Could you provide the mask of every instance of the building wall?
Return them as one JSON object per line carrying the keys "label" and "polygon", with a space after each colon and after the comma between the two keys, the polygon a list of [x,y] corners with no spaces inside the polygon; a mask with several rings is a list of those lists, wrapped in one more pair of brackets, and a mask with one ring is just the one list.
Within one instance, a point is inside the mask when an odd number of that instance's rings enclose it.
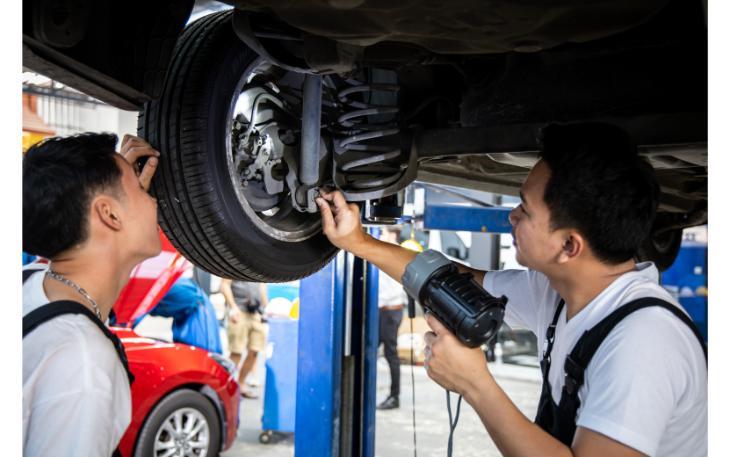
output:
{"label": "building wall", "polygon": [[120,138],[127,133],[136,134],[137,112],[123,111],[107,105],[86,103],[52,97],[40,96],[38,104],[38,113],[45,122],[56,131],[56,135],[63,136],[86,132],[109,132],[117,134]]}

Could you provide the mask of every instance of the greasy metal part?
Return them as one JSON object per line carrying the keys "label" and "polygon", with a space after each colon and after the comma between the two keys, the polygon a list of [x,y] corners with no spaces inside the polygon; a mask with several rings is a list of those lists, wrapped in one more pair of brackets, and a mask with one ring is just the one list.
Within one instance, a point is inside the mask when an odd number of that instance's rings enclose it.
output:
{"label": "greasy metal part", "polygon": [[[499,154],[514,153],[537,153],[540,149],[540,131],[550,122],[539,122],[460,128],[452,128],[423,130],[416,135],[414,140],[418,147],[420,160],[460,155],[487,154],[498,160]],[[641,150],[654,153],[675,146],[687,150],[687,146],[693,145],[700,148],[706,143],[707,117],[697,113],[673,113],[668,114],[621,117],[600,117],[584,119],[578,119],[574,121],[604,122],[616,125],[627,131]]]}
{"label": "greasy metal part", "polygon": [[541,123],[539,124],[524,124],[461,128],[452,128],[425,130],[418,133],[414,139],[419,151],[419,159],[437,158],[447,156],[512,152],[539,151],[539,131],[547,124]]}
{"label": "greasy metal part", "polygon": [[161,95],[164,80],[176,41],[183,29],[193,7],[194,0],[163,0],[148,2],[144,0],[114,1],[73,1],[23,0],[23,67],[64,84],[120,109],[138,112],[146,102]]}
{"label": "greasy metal part", "polygon": [[[318,187],[306,185],[302,184],[299,179],[299,156],[293,147],[288,147],[284,149],[284,160],[288,167],[288,172],[285,179],[289,189],[294,189],[291,193],[290,198],[292,206],[299,212],[308,213],[317,213],[319,210],[314,200],[318,193]],[[324,168],[329,152],[324,141],[320,138],[317,160],[318,169]]]}
{"label": "greasy metal part", "polygon": [[87,94],[93,94],[96,99],[123,110],[136,111],[151,99],[148,95],[104,73],[82,63],[71,59],[64,54],[55,50],[49,46],[44,45],[39,41],[24,35],[23,40],[23,65],[28,68]]}
{"label": "greasy metal part", "polygon": [[378,224],[391,225],[399,223],[403,215],[403,209],[405,202],[405,188],[396,193],[379,199],[371,200],[366,201],[363,209],[362,222],[368,224]]}
{"label": "greasy metal part", "polygon": [[321,221],[316,215],[305,213],[294,206],[292,189],[299,187],[297,170],[299,142],[291,129],[299,127],[297,117],[292,114],[293,108],[281,97],[282,88],[267,79],[274,66],[260,58],[250,64],[244,71],[231,99],[225,132],[228,171],[241,209],[259,230],[280,241],[294,243],[303,241],[316,235],[321,229]]}
{"label": "greasy metal part", "polygon": [[[403,144],[410,139],[401,135],[396,116],[399,111],[397,104],[392,102],[400,88],[397,84],[377,83],[362,84],[356,81],[349,80],[350,87],[340,90],[337,95],[338,101],[345,108],[337,120],[345,136],[335,141],[334,168],[333,177],[336,187],[340,189],[349,201],[360,201],[381,198],[392,194],[404,188],[415,175],[415,170],[410,170],[411,162],[415,163],[415,153],[410,143]],[[402,158],[404,149],[411,154],[407,163]]]}
{"label": "greasy metal part", "polygon": [[237,1],[237,7],[234,11],[232,20],[233,28],[236,34],[244,43],[261,57],[277,66],[289,71],[297,73],[312,74],[317,73],[309,68],[303,60],[291,57],[285,62],[282,57],[277,57],[271,54],[262,43],[259,38],[253,30],[251,25],[250,14],[244,11],[241,11],[242,3]]}
{"label": "greasy metal part", "polygon": [[305,35],[303,41],[303,55],[307,65],[319,74],[342,74],[347,73],[356,68],[356,62],[362,59],[364,48],[340,42],[327,38],[309,35]]}
{"label": "greasy metal part", "polygon": [[478,54],[515,51],[532,52],[569,43],[578,43],[610,36],[632,28],[647,21],[667,4],[669,0],[647,0],[638,2],[630,0],[614,0],[546,2],[537,0],[519,1],[498,0],[487,2],[480,0],[453,0],[448,2],[398,1],[380,2],[301,0],[238,0],[235,7],[253,12],[269,12],[293,27],[311,34],[354,45],[366,47],[386,43],[409,43],[437,54]]}
{"label": "greasy metal part", "polygon": [[89,19],[91,6],[88,0],[71,1],[67,0],[62,0],[51,2],[37,2],[33,17],[33,28],[36,37],[45,44],[59,48],[71,48],[80,43],[85,36],[90,25]]}
{"label": "greasy metal part", "polygon": [[299,177],[302,184],[306,186],[313,186],[317,184],[320,178],[319,167],[319,154],[321,123],[322,101],[322,77],[318,75],[313,75],[307,74],[304,78],[302,114],[302,124]]}

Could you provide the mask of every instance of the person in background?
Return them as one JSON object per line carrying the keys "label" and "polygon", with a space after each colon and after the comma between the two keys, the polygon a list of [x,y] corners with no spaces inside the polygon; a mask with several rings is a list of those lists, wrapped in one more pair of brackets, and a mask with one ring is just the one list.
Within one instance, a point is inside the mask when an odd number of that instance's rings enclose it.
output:
{"label": "person in background", "polygon": [[[400,362],[397,351],[397,340],[398,330],[403,319],[404,308],[407,301],[407,295],[401,284],[380,270],[379,277],[378,305],[379,309],[379,343],[384,345],[384,354],[389,366],[391,381],[390,394],[383,402],[378,405],[376,409],[385,410],[399,408],[400,378]],[[383,230],[382,241],[397,245],[401,230],[391,227]]]}
{"label": "person in background", "polygon": [[[201,348],[211,352],[223,354],[218,321],[212,304],[208,296],[200,286],[192,278],[180,277],[148,314],[152,316],[159,316],[173,319],[172,328],[172,336],[173,342],[182,343]],[[141,316],[135,321],[134,328],[145,317]]]}
{"label": "person in background", "polygon": [[[244,387],[247,376],[251,373],[255,365],[259,352],[264,350],[266,342],[266,332],[262,319],[262,314],[268,303],[266,288],[266,284],[226,279],[222,279],[220,289],[225,299],[229,317],[228,334],[230,357],[239,369],[239,376],[238,380],[243,398],[257,399],[257,395]],[[242,364],[241,360],[244,349],[248,350]]]}

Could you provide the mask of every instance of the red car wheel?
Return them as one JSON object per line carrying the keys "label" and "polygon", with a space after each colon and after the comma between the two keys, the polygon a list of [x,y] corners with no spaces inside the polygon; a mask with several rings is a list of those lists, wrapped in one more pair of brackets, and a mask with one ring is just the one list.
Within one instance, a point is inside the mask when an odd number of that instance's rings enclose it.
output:
{"label": "red car wheel", "polygon": [[188,389],[182,389],[172,393],[163,399],[149,414],[141,431],[135,453],[135,457],[160,457],[174,455],[192,455],[200,457],[217,456],[220,451],[221,443],[221,430],[220,421],[213,405],[208,399],[198,392]]}

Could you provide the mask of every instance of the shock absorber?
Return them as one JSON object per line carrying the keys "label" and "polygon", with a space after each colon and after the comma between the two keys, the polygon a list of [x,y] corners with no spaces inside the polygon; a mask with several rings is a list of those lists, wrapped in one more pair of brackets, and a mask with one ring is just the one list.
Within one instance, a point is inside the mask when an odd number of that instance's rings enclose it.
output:
{"label": "shock absorber", "polygon": [[399,109],[395,101],[400,88],[397,84],[377,83],[363,83],[347,79],[349,86],[337,92],[337,99],[343,109],[342,113],[337,119],[342,137],[335,142],[335,184],[345,193],[349,200],[367,200],[392,194],[400,190],[407,165],[402,155],[397,117]]}

